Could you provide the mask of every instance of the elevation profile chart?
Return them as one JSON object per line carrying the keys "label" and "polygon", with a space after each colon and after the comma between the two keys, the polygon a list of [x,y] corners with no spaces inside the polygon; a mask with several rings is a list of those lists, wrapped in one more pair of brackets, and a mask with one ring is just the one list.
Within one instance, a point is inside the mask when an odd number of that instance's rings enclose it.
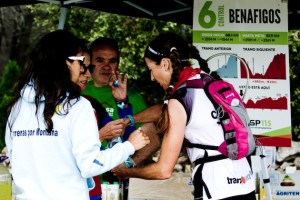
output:
{"label": "elevation profile chart", "polygon": [[238,59],[236,54],[226,53],[217,53],[209,58],[207,61],[208,61],[208,67],[209,67],[211,71],[217,71],[217,72],[221,78],[239,78],[238,71],[239,59]]}
{"label": "elevation profile chart", "polygon": [[[246,67],[243,62],[240,62],[241,79],[242,78],[247,78],[246,68],[248,68],[249,74],[249,78],[252,79],[280,79],[284,80],[287,78],[286,73],[286,55],[282,53],[274,55],[274,56],[270,63],[266,64],[266,66],[264,65],[257,66],[255,62],[255,58],[254,58],[249,62],[244,59],[245,62],[249,64]],[[256,72],[257,69],[259,69],[259,72]]]}
{"label": "elevation profile chart", "polygon": [[282,96],[277,98],[267,97],[255,99],[249,99],[245,102],[246,108],[259,109],[263,109],[280,110],[287,110],[288,108],[288,100],[286,96]]}
{"label": "elevation profile chart", "polygon": [[[235,56],[231,55],[224,55],[223,58],[219,58],[218,61],[217,65],[218,69],[217,71],[219,75],[223,78],[238,78],[238,73],[237,69],[238,60]],[[224,59],[223,64],[224,62],[223,66],[220,61],[222,59]]]}

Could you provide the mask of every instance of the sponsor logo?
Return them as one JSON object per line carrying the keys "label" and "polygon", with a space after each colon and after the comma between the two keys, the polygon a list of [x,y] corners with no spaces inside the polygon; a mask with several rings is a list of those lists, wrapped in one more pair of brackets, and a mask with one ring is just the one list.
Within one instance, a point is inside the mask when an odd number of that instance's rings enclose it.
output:
{"label": "sponsor logo", "polygon": [[250,120],[249,126],[254,127],[259,127],[257,126],[266,127],[271,127],[272,125],[272,121],[270,120]]}
{"label": "sponsor logo", "polygon": [[246,175],[238,178],[235,178],[227,177],[227,183],[230,184],[244,184],[251,179],[252,179],[253,175],[252,171],[248,171],[250,172]]}
{"label": "sponsor logo", "polygon": [[300,196],[300,191],[276,191],[276,196]]}
{"label": "sponsor logo", "polygon": [[114,111],[114,109],[112,108],[106,108],[106,110],[110,117],[113,117]]}

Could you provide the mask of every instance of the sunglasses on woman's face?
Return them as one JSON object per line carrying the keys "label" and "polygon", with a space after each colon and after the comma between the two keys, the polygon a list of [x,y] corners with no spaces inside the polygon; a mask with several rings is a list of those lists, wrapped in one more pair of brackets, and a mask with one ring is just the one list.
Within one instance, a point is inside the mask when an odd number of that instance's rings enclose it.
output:
{"label": "sunglasses on woman's face", "polygon": [[89,70],[91,74],[92,72],[93,74],[94,68],[95,70],[95,65],[91,64],[90,64],[87,66],[83,65],[84,71],[80,72],[80,74],[85,74],[87,70]]}
{"label": "sunglasses on woman's face", "polygon": [[84,60],[85,56],[71,56],[67,58],[70,62],[79,61],[80,66],[84,66]]}

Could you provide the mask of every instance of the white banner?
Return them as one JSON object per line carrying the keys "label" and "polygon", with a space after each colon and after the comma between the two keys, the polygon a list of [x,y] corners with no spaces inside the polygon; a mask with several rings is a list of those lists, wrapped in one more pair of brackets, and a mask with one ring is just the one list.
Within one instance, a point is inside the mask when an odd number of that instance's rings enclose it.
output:
{"label": "white banner", "polygon": [[241,95],[244,101],[251,120],[250,124],[253,132],[259,139],[262,144],[266,146],[291,146],[291,125],[289,71],[288,36],[288,25],[287,0],[216,0],[210,1],[194,0],[193,29],[193,43],[200,50],[200,54],[204,59],[208,59],[208,63],[211,70],[217,70],[221,77],[234,85],[236,89]]}

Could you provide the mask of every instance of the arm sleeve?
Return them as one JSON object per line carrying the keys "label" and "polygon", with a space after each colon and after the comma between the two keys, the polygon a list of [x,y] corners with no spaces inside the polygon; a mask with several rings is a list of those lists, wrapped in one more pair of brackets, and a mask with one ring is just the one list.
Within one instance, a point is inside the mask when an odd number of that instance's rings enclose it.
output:
{"label": "arm sleeve", "polygon": [[99,130],[103,127],[109,122],[113,120],[109,115],[110,114],[106,113],[99,125]]}
{"label": "arm sleeve", "polygon": [[127,108],[120,109],[118,106],[117,108],[119,118],[123,118],[127,115],[133,115],[133,109],[131,104],[129,103],[127,107]]}
{"label": "arm sleeve", "polygon": [[94,112],[90,104],[87,103],[79,109],[77,111],[74,115],[71,121],[72,121],[70,125],[71,129],[72,152],[83,177],[91,177],[108,171],[115,167],[126,160],[127,158],[135,152],[133,145],[129,142],[126,142],[115,145],[112,149],[100,150],[101,146],[98,135],[98,129]]}

